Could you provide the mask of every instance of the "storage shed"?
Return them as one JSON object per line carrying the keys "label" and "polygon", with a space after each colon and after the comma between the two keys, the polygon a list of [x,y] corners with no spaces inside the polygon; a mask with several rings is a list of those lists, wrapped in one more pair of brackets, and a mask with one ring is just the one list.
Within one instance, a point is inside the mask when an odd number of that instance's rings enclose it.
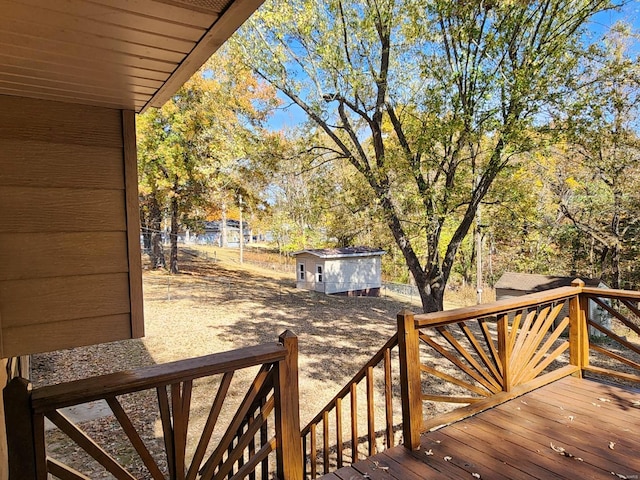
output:
{"label": "storage shed", "polygon": [[381,284],[381,256],[386,252],[382,250],[368,247],[348,247],[344,248],[318,249],[303,250],[295,253],[296,263],[297,288],[332,294],[355,296],[379,296]]}

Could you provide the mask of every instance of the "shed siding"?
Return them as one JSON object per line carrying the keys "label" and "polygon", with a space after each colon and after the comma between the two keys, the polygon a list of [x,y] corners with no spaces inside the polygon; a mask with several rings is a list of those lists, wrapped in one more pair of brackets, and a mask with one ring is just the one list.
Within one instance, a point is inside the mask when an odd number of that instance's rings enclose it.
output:
{"label": "shed siding", "polygon": [[135,126],[132,112],[0,95],[0,278],[0,358],[142,336],[142,306],[136,169],[135,164]]}
{"label": "shed siding", "polygon": [[331,259],[327,259],[325,265],[325,290],[327,294],[363,290],[381,287],[380,278],[380,256],[374,257],[362,257]]}

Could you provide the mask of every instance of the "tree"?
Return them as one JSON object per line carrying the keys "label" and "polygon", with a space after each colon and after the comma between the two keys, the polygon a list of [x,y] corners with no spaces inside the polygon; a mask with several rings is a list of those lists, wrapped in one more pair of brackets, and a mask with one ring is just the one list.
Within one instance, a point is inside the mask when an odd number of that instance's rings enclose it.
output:
{"label": "tree", "polygon": [[533,149],[536,137],[529,134],[543,119],[543,111],[554,99],[573,71],[584,24],[594,13],[611,6],[607,0],[540,0],[531,2],[391,0],[345,2],[341,0],[282,0],[266,4],[244,29],[237,44],[247,64],[299,106],[332,143],[325,150],[326,157],[346,159],[369,187],[420,292],[424,312],[442,310],[444,293],[457,253],[472,224],[478,207],[496,178],[514,156]]}
{"label": "tree", "polygon": [[[248,69],[244,68],[222,51],[210,59],[161,109],[153,109],[141,116],[138,123],[139,170],[141,179],[140,189],[148,206],[150,228],[155,234],[152,244],[152,255],[154,267],[163,266],[159,238],[161,212],[168,212],[170,219],[170,272],[178,273],[178,251],[177,242],[180,225],[196,227],[205,217],[215,203],[235,195],[228,190],[241,190],[243,185],[249,185],[249,178],[254,179],[251,156],[256,152],[266,134],[262,127],[270,112],[277,102],[274,89],[254,77]],[[244,198],[253,198],[248,191]]]}
{"label": "tree", "polygon": [[605,278],[613,288],[620,288],[622,283],[621,263],[623,256],[637,241],[640,199],[637,177],[640,172],[640,71],[637,58],[632,58],[628,49],[631,36],[629,27],[618,23],[600,45],[591,47],[581,75],[575,79],[570,107],[556,122],[565,129],[564,144],[560,150],[566,160],[548,177],[555,180],[555,190],[559,200],[561,213],[587,242],[592,275]]}

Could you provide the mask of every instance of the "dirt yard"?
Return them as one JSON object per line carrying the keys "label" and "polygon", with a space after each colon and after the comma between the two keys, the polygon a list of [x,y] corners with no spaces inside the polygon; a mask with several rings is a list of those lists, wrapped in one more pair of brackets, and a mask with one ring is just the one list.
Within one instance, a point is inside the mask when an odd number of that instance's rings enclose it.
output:
{"label": "dirt yard", "polygon": [[279,334],[288,329],[297,334],[299,341],[302,403],[310,409],[301,413],[303,423],[317,411],[394,332],[396,314],[404,308],[420,311],[418,300],[399,296],[375,298],[330,296],[296,289],[294,276],[247,263],[239,265],[237,251],[217,249],[215,255],[181,254],[181,274],[170,275],[162,271],[145,271],[143,276],[145,320],[145,337],[140,340],[130,340],[37,355],[33,359],[33,380],[36,387],[127,369],[213,353],[277,340]]}
{"label": "dirt yard", "polygon": [[[289,328],[299,339],[300,424],[305,425],[385,342],[395,332],[395,315],[404,308],[420,311],[416,298],[390,297],[374,298],[335,297],[295,289],[294,273],[280,273],[263,262],[260,267],[246,263],[239,265],[237,250],[205,250],[200,249],[195,256],[187,251],[181,255],[181,275],[170,275],[161,271],[144,271],[145,335],[143,339],[117,342],[33,356],[33,382],[36,387],[264,343],[277,341],[279,334]],[[147,406],[156,403],[153,393],[148,391],[142,398],[122,398],[122,403],[153,453],[162,458],[161,432],[156,409]],[[113,417],[108,415],[81,424],[100,444],[106,444],[115,456],[126,461],[127,453],[123,450],[126,440],[112,433],[119,429]],[[50,450],[57,458],[70,459],[77,469],[93,463],[73,446],[69,449],[67,440],[58,431],[49,431]],[[206,404],[211,401],[211,382],[194,385],[191,423],[196,432],[206,415]],[[235,377],[247,387],[254,373],[246,372]],[[100,476],[101,467],[96,465],[87,471],[91,478],[111,478]],[[143,467],[129,469],[142,478]],[[240,388],[233,395],[240,398],[245,392]],[[206,399],[201,401],[196,393]]]}

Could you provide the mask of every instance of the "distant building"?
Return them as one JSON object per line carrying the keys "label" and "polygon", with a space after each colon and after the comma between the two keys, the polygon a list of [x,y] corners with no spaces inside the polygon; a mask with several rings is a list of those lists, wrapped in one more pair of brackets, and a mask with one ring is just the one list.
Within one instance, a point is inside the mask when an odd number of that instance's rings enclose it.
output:
{"label": "distant building", "polygon": [[[239,221],[235,220],[227,220],[226,225],[221,221],[204,221],[201,233],[194,234],[188,230],[183,231],[178,234],[178,240],[180,243],[193,244],[213,245],[221,247],[239,247],[240,231]],[[243,244],[247,244],[252,241],[251,230],[249,223],[243,222],[243,231],[244,235]]]}
{"label": "distant building", "polygon": [[[545,275],[505,272],[500,278],[494,287],[496,291],[496,300],[508,299],[528,294],[540,292],[561,287],[571,286],[571,283],[577,278],[585,282],[585,286],[597,288],[610,288],[599,279],[593,279],[578,277],[549,276]],[[611,320],[607,312],[594,302],[590,300],[589,315],[592,320],[606,327],[610,326]],[[555,322],[556,327],[569,313],[568,307],[564,307]],[[594,336],[600,336],[602,333],[590,327],[590,334]]]}
{"label": "distant building", "polygon": [[304,250],[294,253],[296,260],[296,284],[297,288],[332,294],[355,296],[379,296],[381,285],[381,256],[386,252],[382,250],[368,247],[346,247],[348,248],[314,249]]}

